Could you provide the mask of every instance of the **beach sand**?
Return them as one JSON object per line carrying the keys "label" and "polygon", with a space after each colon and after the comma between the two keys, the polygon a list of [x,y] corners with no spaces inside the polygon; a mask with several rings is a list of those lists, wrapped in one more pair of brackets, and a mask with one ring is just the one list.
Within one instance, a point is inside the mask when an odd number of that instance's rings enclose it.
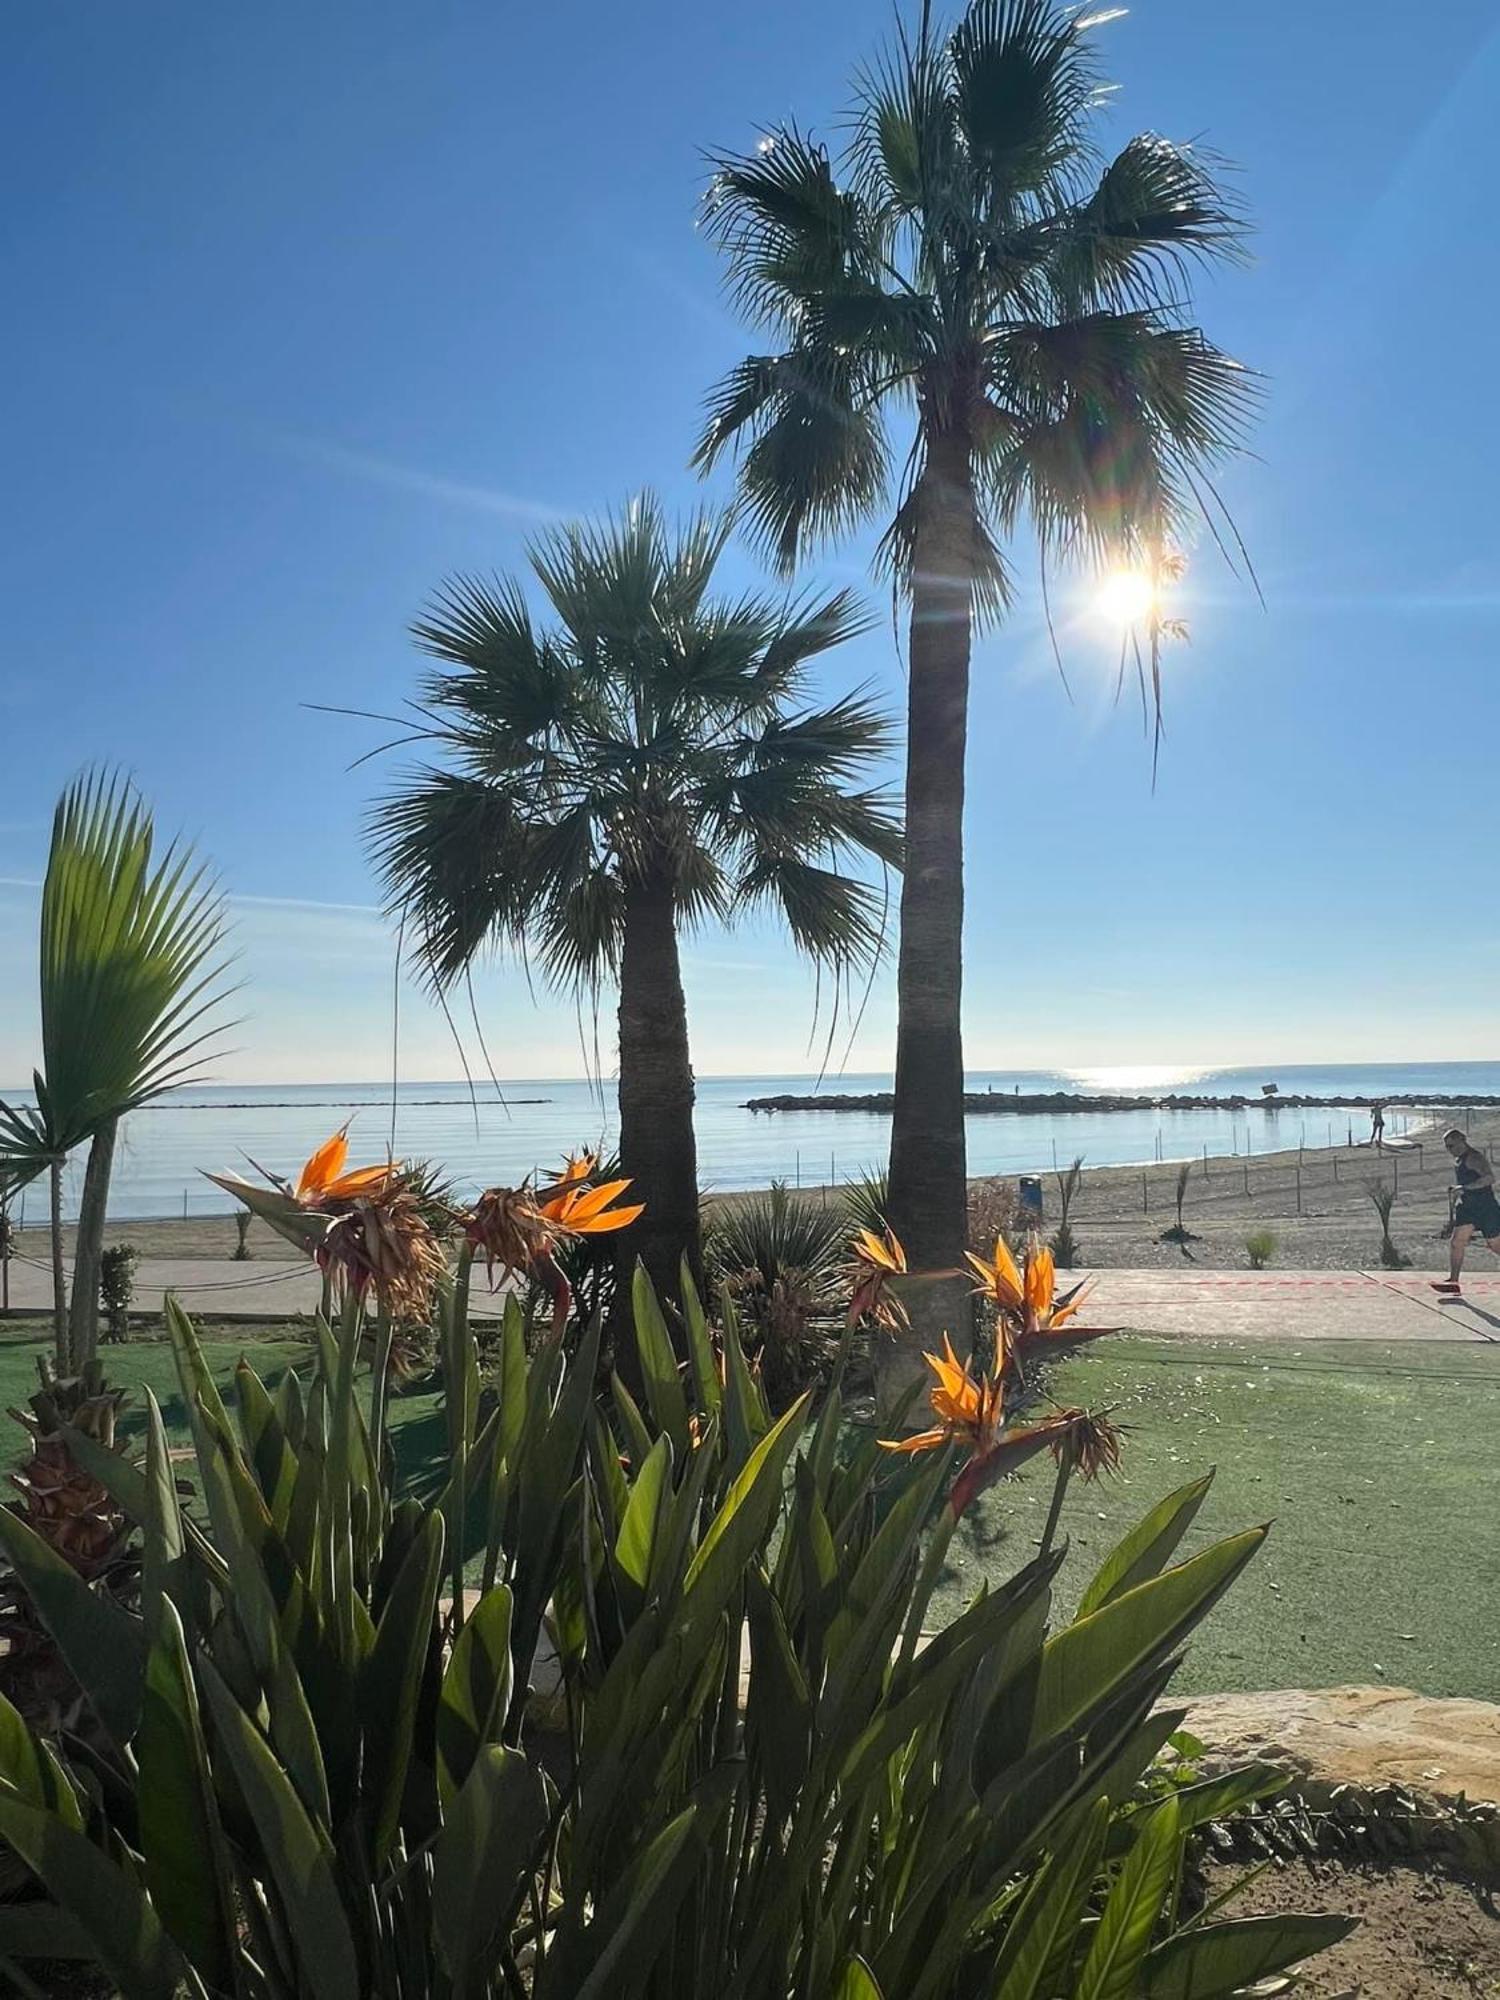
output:
{"label": "beach sand", "polygon": [[[1372,1178],[1399,1185],[1391,1232],[1417,1270],[1445,1268],[1447,1250],[1438,1233],[1447,1216],[1453,1165],[1443,1150],[1440,1122],[1411,1135],[1412,1143],[1377,1154],[1367,1144],[1286,1150],[1249,1157],[1212,1157],[1192,1162],[1183,1218],[1194,1239],[1184,1248],[1160,1236],[1175,1220],[1176,1164],[1087,1168],[1071,1214],[1082,1267],[1246,1268],[1245,1237],[1252,1229],[1269,1228],[1277,1239],[1272,1264],[1299,1269],[1362,1269],[1377,1264],[1381,1229],[1367,1191]],[[143,1255],[230,1258],[237,1237],[232,1216],[134,1221],[110,1225],[107,1241],[132,1243]],[[252,1258],[282,1262],[287,1246],[257,1220],[248,1234]],[[1500,1114],[1489,1113],[1473,1121],[1472,1138],[1494,1160],[1500,1152]],[[22,1256],[48,1256],[46,1232],[28,1227],[17,1245]],[[1045,1232],[1054,1230],[1058,1217],[1056,1177],[1044,1176]],[[1468,1253],[1475,1273],[1498,1267],[1477,1242]],[[810,1189],[803,1197],[819,1204],[835,1201],[838,1190]]]}

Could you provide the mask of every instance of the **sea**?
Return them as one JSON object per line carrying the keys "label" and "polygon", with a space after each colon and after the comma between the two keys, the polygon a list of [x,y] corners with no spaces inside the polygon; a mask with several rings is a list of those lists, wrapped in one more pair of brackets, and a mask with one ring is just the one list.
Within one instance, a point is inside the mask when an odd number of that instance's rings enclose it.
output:
{"label": "sea", "polygon": [[[610,1146],[615,1127],[614,1084],[577,1079],[490,1081],[318,1084],[206,1085],[185,1089],[132,1114],[124,1121],[112,1182],[110,1213],[116,1220],[227,1213],[234,1204],[203,1175],[222,1170],[253,1175],[257,1166],[291,1178],[314,1147],[347,1121],[356,1162],[397,1156],[439,1163],[462,1194],[547,1172],[579,1144]],[[1368,1113],[1264,1108],[1257,1103],[1241,1111],[1165,1111],[976,1115],[967,1119],[968,1163],[973,1174],[1043,1172],[1081,1156],[1089,1167],[1330,1144],[1368,1136]],[[889,1143],[889,1116],[856,1112],[748,1110],[748,1098],[816,1092],[867,1094],[892,1088],[889,1074],[699,1077],[696,1122],[701,1181],[707,1190],[763,1188],[776,1179],[808,1188],[850,1180],[883,1167]],[[974,1071],[966,1078],[969,1091],[1157,1096],[1175,1091],[1258,1097],[1268,1081],[1288,1096],[1500,1096],[1500,1062],[1354,1065],[1303,1064],[1219,1069],[1118,1068]],[[69,1166],[65,1195],[74,1213],[84,1168],[81,1156]],[[41,1218],[46,1191],[35,1185],[19,1197]],[[1387,1132],[1398,1134],[1411,1114],[1388,1112]]]}

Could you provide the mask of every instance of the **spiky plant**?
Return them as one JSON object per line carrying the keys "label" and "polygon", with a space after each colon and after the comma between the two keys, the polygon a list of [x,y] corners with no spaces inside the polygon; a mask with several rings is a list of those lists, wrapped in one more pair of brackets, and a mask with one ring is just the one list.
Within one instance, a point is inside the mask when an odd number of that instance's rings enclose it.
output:
{"label": "spiky plant", "polygon": [[1057,1264],[1063,1268],[1070,1268],[1078,1262],[1078,1246],[1070,1223],[1070,1210],[1080,1187],[1084,1161],[1081,1155],[1076,1157],[1065,1170],[1058,1171],[1056,1176],[1059,1190],[1059,1226],[1052,1240],[1052,1247]]}
{"label": "spiky plant", "polygon": [[841,1299],[840,1268],[848,1226],[844,1215],[795,1196],[784,1182],[774,1182],[769,1192],[726,1201],[711,1210],[705,1241],[705,1259],[712,1274],[736,1299],[743,1334],[758,1356],[766,1392],[774,1409],[786,1407],[819,1371],[836,1344]]}
{"label": "spiky plant", "polygon": [[1382,1268],[1401,1269],[1410,1268],[1411,1260],[1396,1244],[1391,1231],[1391,1217],[1397,1198],[1396,1190],[1376,1178],[1367,1183],[1367,1194],[1380,1220],[1382,1235],[1379,1257]]}
{"label": "spiky plant", "polygon": [[866,1228],[879,1236],[887,1227],[886,1216],[889,1194],[889,1176],[884,1170],[866,1172],[839,1192],[849,1233]]}

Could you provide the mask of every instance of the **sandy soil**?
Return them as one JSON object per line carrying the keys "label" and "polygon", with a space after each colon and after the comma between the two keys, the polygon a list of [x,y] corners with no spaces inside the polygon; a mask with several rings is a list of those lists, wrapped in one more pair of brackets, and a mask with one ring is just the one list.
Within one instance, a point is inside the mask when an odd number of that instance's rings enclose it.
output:
{"label": "sandy soil", "polygon": [[[1422,1873],[1408,1867],[1346,1867],[1324,1862],[1301,1862],[1265,1872],[1228,1906],[1225,1916],[1248,1916],[1295,1910],[1336,1911],[1361,1917],[1360,1927],[1343,1943],[1309,1963],[1297,1990],[1312,2000],[1422,2000],[1494,2000],[1500,1993],[1500,1920],[1468,1885],[1435,1873]],[[1242,1870],[1215,1868],[1209,1875],[1210,1893],[1220,1893]]]}
{"label": "sandy soil", "polygon": [[[1372,1178],[1399,1185],[1391,1229],[1415,1269],[1440,1269],[1446,1265],[1446,1248],[1438,1233],[1447,1215],[1452,1169],[1436,1126],[1412,1135],[1416,1144],[1376,1154],[1366,1145],[1296,1149],[1246,1158],[1213,1158],[1191,1162],[1183,1218],[1194,1239],[1184,1246],[1160,1238],[1174,1222],[1177,1169],[1173,1164],[1087,1169],[1071,1216],[1083,1266],[1175,1268],[1189,1261],[1211,1268],[1247,1268],[1246,1236],[1252,1229],[1269,1228],[1277,1240],[1272,1265],[1302,1269],[1360,1269],[1377,1264],[1381,1230],[1367,1191]],[[145,1255],[229,1258],[237,1240],[232,1217],[123,1222],[110,1228],[109,1241],[130,1241]],[[286,1261],[288,1248],[259,1221],[252,1223],[248,1244],[255,1259]],[[1475,1143],[1500,1160],[1500,1116],[1489,1114],[1473,1124]],[[23,1255],[47,1257],[45,1232],[28,1228],[20,1240]],[[1057,1183],[1049,1174],[1044,1181],[1047,1231],[1058,1220]],[[1475,1272],[1497,1268],[1481,1244],[1472,1247],[1469,1260]],[[808,1200],[834,1199],[836,1191],[809,1190]]]}

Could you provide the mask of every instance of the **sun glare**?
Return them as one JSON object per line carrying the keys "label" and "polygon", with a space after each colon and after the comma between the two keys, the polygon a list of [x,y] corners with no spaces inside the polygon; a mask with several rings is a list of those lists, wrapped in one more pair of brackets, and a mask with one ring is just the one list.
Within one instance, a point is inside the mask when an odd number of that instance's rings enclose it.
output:
{"label": "sun glare", "polygon": [[1106,575],[1097,588],[1096,605],[1100,614],[1118,627],[1127,628],[1140,623],[1150,615],[1155,603],[1155,594],[1150,579],[1139,571],[1118,570]]}

